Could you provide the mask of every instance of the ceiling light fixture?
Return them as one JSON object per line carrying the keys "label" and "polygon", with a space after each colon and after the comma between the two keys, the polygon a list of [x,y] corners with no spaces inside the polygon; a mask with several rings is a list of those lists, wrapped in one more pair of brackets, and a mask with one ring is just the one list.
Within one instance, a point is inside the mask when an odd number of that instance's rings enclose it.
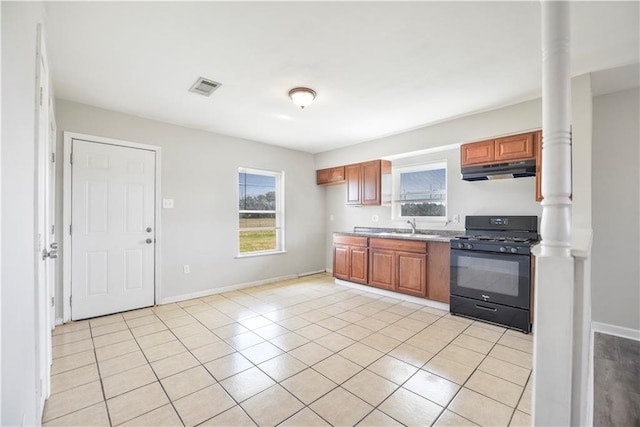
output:
{"label": "ceiling light fixture", "polygon": [[297,87],[292,89],[288,93],[294,104],[298,106],[302,109],[311,104],[314,100],[317,95],[315,91],[309,88],[303,87]]}

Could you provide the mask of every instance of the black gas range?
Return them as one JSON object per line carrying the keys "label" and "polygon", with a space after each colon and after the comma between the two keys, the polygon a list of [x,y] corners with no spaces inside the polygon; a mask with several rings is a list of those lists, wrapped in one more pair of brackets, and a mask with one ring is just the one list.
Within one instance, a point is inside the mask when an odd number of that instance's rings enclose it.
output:
{"label": "black gas range", "polygon": [[531,297],[531,246],[538,242],[538,218],[534,216],[467,216],[465,220],[466,234],[451,240],[450,310],[452,314],[461,315],[498,324],[529,333],[531,329],[530,317]]}

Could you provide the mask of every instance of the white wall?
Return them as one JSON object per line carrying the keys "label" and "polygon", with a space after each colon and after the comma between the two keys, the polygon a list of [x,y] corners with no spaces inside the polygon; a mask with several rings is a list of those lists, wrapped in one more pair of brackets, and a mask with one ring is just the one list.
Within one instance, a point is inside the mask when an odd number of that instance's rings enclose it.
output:
{"label": "white wall", "polygon": [[[162,146],[162,197],[175,199],[175,209],[162,209],[162,280],[161,299],[208,291],[218,288],[302,273],[324,270],[324,192],[315,185],[314,159],[311,154],[163,123],[63,100],[56,99],[56,118],[59,131],[70,131]],[[239,166],[263,169],[285,171],[286,254],[237,259],[238,190],[237,175]],[[183,264],[190,264],[191,274],[183,274]]]}
{"label": "white wall", "polygon": [[[449,121],[402,134],[323,153],[316,154],[316,169],[414,152],[415,155],[394,160],[393,166],[447,160],[448,214],[450,221],[458,213],[461,219],[459,223],[418,222],[418,229],[464,230],[464,216],[469,215],[541,215],[541,205],[535,201],[535,177],[469,182],[463,181],[460,176],[460,152],[458,147],[438,151],[438,146],[476,141],[488,138],[541,128],[541,101],[537,100]],[[355,226],[409,228],[404,221],[391,221],[391,207],[354,207],[345,205],[345,185],[326,187],[325,252],[327,269],[332,269],[332,233],[338,231],[350,231]],[[379,215],[379,222],[372,222],[372,215]],[[431,152],[424,154],[417,152],[426,149]]]}
{"label": "white wall", "polygon": [[640,180],[639,147],[640,143],[639,116],[640,92],[639,88],[593,97],[593,161],[592,200],[593,239],[592,256],[592,321],[640,330],[640,273],[638,261],[640,256],[640,215],[639,202]]}
{"label": "white wall", "polygon": [[38,425],[40,421],[37,417],[36,401],[35,318],[35,281],[34,260],[36,255],[34,210],[35,188],[34,184],[35,164],[36,38],[38,23],[43,21],[44,12],[42,3],[2,2],[2,130],[1,162],[2,236],[1,308],[2,322],[2,417],[0,425]]}

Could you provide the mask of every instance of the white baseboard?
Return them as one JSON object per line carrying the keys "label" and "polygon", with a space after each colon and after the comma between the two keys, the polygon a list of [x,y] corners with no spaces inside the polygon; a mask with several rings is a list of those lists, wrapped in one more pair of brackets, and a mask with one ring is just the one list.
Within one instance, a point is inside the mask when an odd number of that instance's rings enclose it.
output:
{"label": "white baseboard", "polygon": [[58,326],[63,324],[63,319],[59,317],[55,319],[55,325]]}
{"label": "white baseboard", "polygon": [[335,279],[335,284],[351,288],[398,299],[442,310],[449,311],[450,306],[447,304],[423,298],[416,297],[395,292],[355,283],[339,279]]}
{"label": "white baseboard", "polygon": [[333,274],[333,272],[332,268],[327,268],[326,271],[327,273],[332,274]]}
{"label": "white baseboard", "polygon": [[324,270],[317,270],[319,271],[308,272],[297,274],[286,275],[262,280],[244,283],[218,288],[205,290],[203,291],[162,298],[159,300],[158,305],[168,304],[187,300],[191,299],[200,298],[221,293],[242,289],[288,280],[320,273],[324,273]]}
{"label": "white baseboard", "polygon": [[323,270],[312,271],[310,272],[305,272],[298,274],[298,277],[303,277],[312,275],[317,274],[325,273],[327,271],[323,269]]}
{"label": "white baseboard", "polygon": [[591,329],[595,332],[603,333],[616,336],[633,340],[640,341],[640,330],[613,325],[594,321],[591,321]]}

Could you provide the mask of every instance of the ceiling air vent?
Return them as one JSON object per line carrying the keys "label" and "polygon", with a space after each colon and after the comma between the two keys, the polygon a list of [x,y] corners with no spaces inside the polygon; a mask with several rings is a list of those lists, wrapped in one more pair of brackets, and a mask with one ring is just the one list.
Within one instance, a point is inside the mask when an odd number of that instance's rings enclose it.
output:
{"label": "ceiling air vent", "polygon": [[211,80],[200,77],[197,80],[189,90],[191,92],[205,96],[210,96],[215,90],[221,86],[221,84]]}

